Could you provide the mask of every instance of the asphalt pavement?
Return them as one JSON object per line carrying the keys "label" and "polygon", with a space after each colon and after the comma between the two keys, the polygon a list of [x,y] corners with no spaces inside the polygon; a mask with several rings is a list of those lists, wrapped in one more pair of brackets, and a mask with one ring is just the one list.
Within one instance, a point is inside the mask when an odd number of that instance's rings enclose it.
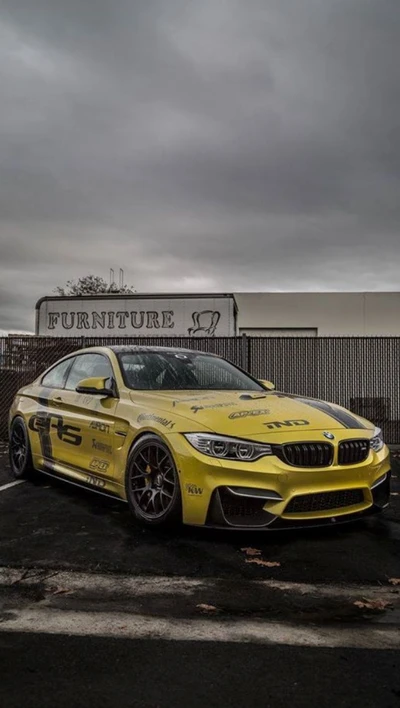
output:
{"label": "asphalt pavement", "polygon": [[93,705],[162,708],[172,706],[310,706],[400,706],[399,616],[400,590],[400,466],[395,459],[391,506],[382,516],[334,528],[292,532],[257,533],[214,531],[185,527],[169,533],[138,528],[125,505],[47,478],[12,486],[4,445],[0,450],[0,707],[38,708]]}

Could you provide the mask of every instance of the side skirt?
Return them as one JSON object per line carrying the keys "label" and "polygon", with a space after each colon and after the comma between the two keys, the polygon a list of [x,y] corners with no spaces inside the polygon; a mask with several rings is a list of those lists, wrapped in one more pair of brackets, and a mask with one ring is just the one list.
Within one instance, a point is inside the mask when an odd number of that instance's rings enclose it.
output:
{"label": "side skirt", "polygon": [[[119,501],[123,503],[127,503],[125,499],[124,499],[115,492],[110,490],[105,490],[94,483],[85,482],[84,480],[72,479],[67,474],[55,469],[53,462],[45,461],[44,466],[38,470],[40,473],[84,490],[94,492],[100,495]],[[90,473],[87,473],[81,470],[71,470],[71,472],[75,472],[75,474],[83,474],[101,483],[104,481]]]}

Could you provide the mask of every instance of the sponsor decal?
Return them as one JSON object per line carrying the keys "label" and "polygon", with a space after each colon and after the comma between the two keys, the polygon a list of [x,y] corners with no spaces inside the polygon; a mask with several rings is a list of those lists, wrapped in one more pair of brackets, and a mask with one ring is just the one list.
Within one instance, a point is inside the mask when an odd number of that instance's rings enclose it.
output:
{"label": "sponsor decal", "polygon": [[224,408],[233,406],[237,405],[237,401],[230,401],[232,402],[222,403],[218,403],[201,406],[192,406],[190,410],[196,413],[200,410],[213,409]]}
{"label": "sponsor decal", "polygon": [[112,446],[98,441],[96,439],[92,439],[92,448],[108,454],[112,454]]}
{"label": "sponsor decal", "polygon": [[[43,412],[32,415],[28,423],[28,426],[31,431],[39,433],[39,438],[43,441],[46,436],[50,436],[50,431],[54,428],[57,432],[57,438],[61,441],[71,445],[78,446],[82,443],[82,435],[78,435],[82,430],[78,427],[65,424],[62,416],[55,414],[50,414]],[[42,447],[42,453],[44,453]]]}
{"label": "sponsor decal", "polygon": [[251,410],[235,411],[229,415],[229,419],[242,419],[247,417],[251,417],[271,414],[269,409],[255,409]]}
{"label": "sponsor decal", "polygon": [[95,477],[92,475],[88,474],[87,476],[86,474],[86,482],[96,487],[101,487],[101,488],[105,487],[105,481]]}
{"label": "sponsor decal", "polygon": [[308,420],[299,420],[292,420],[276,421],[264,423],[269,429],[279,429],[283,427],[304,426],[311,424]]}
{"label": "sponsor decal", "polygon": [[89,427],[94,430],[99,430],[97,431],[107,434],[111,433],[110,432],[110,426],[107,424],[100,421],[91,421]]}
{"label": "sponsor decal", "polygon": [[108,461],[99,459],[94,457],[91,461],[89,466],[92,470],[103,473],[107,471],[108,468],[110,463]]}
{"label": "sponsor decal", "polygon": [[139,415],[137,420],[140,423],[144,421],[150,421],[158,423],[163,426],[171,430],[175,427],[175,423],[165,418],[158,416],[154,414],[148,414],[144,413]]}
{"label": "sponsor decal", "polygon": [[194,495],[198,496],[203,494],[203,488],[201,488],[194,484],[189,483],[184,486],[188,495]]}

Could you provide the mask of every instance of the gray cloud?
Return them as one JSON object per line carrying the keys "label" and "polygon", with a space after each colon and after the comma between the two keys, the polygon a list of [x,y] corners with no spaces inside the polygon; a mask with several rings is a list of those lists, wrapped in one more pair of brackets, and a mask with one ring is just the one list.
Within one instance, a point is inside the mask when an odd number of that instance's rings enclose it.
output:
{"label": "gray cloud", "polygon": [[398,289],[400,193],[399,121],[400,5],[396,0],[227,0],[221,3],[177,0],[79,0],[1,0],[0,29],[0,267],[1,271],[0,328],[32,328],[34,302],[57,285],[91,271],[107,275],[109,266],[124,266],[127,279],[142,291],[228,290]]}

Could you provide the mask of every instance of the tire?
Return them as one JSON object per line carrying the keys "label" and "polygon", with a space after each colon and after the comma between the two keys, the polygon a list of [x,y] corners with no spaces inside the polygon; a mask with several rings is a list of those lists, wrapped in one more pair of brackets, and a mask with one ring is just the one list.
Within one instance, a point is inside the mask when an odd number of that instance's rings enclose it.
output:
{"label": "tire", "polygon": [[125,486],[127,499],[130,509],[137,521],[146,526],[169,527],[174,526],[182,522],[182,504],[179,477],[171,452],[165,443],[157,436],[153,434],[147,434],[142,437],[133,445],[128,458],[125,479]]}
{"label": "tire", "polygon": [[18,416],[11,423],[9,439],[9,456],[11,471],[15,479],[21,479],[32,478],[36,474],[33,466],[31,449],[28,432],[23,418]]}

